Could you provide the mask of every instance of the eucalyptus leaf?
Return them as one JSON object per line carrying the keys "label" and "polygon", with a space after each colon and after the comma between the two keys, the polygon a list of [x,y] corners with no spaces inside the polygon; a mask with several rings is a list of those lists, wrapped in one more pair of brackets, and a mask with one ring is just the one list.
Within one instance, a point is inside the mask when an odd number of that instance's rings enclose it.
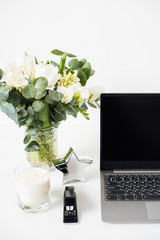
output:
{"label": "eucalyptus leaf", "polygon": [[33,108],[35,112],[39,112],[44,108],[45,104],[40,100],[35,100],[32,105]]}
{"label": "eucalyptus leaf", "polygon": [[87,81],[90,76],[90,72],[91,72],[89,68],[82,68],[81,71],[84,72],[87,77]]}
{"label": "eucalyptus leaf", "polygon": [[84,111],[88,110],[88,108],[86,104],[85,103],[79,107],[80,109]]}
{"label": "eucalyptus leaf", "polygon": [[97,108],[93,103],[89,102],[88,101],[88,105],[93,108]]}
{"label": "eucalyptus leaf", "polygon": [[34,141],[32,141],[32,143],[31,141],[25,149],[26,152],[30,152],[37,151],[40,149],[38,142]]}
{"label": "eucalyptus leaf", "polygon": [[60,56],[63,55],[64,52],[57,49],[55,49],[51,51],[52,54]]}
{"label": "eucalyptus leaf", "polygon": [[45,91],[40,92],[42,91],[38,91],[36,94],[35,99],[40,99],[46,96],[47,92],[47,90],[43,90]]}
{"label": "eucalyptus leaf", "polygon": [[59,64],[58,64],[55,62],[51,60],[50,63],[50,64],[54,65],[54,66],[59,68]]}
{"label": "eucalyptus leaf", "polygon": [[32,136],[35,136],[37,132],[37,128],[35,127],[31,127],[27,129],[26,132],[27,133]]}
{"label": "eucalyptus leaf", "polygon": [[30,126],[33,122],[33,117],[32,116],[28,116],[28,117],[25,122],[26,127],[27,126]]}
{"label": "eucalyptus leaf", "polygon": [[86,68],[90,70],[91,72],[91,64],[88,62],[86,62],[83,66],[83,68]]}
{"label": "eucalyptus leaf", "polygon": [[34,88],[39,92],[44,92],[44,91],[48,85],[48,80],[47,79],[43,77],[38,77],[40,78],[35,79],[33,83]]}
{"label": "eucalyptus leaf", "polygon": [[32,116],[34,116],[34,111],[32,107],[30,105],[27,110],[29,115]]}
{"label": "eucalyptus leaf", "polygon": [[20,104],[21,100],[21,96],[17,91],[11,90],[9,93],[9,97],[7,102],[11,103],[12,105],[16,107]]}
{"label": "eucalyptus leaf", "polygon": [[46,95],[45,100],[45,102],[51,105],[53,105],[55,102],[50,95]]}
{"label": "eucalyptus leaf", "polygon": [[66,104],[65,109],[66,109],[66,113],[69,115],[71,115],[76,118],[77,116],[77,114],[79,110],[77,106],[74,106],[69,103],[70,104]]}
{"label": "eucalyptus leaf", "polygon": [[90,76],[93,76],[95,72],[95,70],[91,69]]}
{"label": "eucalyptus leaf", "polygon": [[66,53],[67,56],[71,58],[78,57],[75,55],[70,53]]}
{"label": "eucalyptus leaf", "polygon": [[53,90],[49,90],[49,97],[55,101],[59,101],[63,98],[63,94],[55,90],[51,91]]}
{"label": "eucalyptus leaf", "polygon": [[6,102],[4,103],[0,102],[0,105],[2,112],[6,113],[6,115],[14,121],[15,121],[16,124],[18,124],[18,115],[16,110],[12,104]]}
{"label": "eucalyptus leaf", "polygon": [[79,63],[78,59],[73,59],[69,61],[68,65],[70,68],[71,66],[73,70],[76,70],[78,68],[79,64]]}
{"label": "eucalyptus leaf", "polygon": [[80,82],[82,86],[85,86],[87,82],[87,77],[85,73],[80,69],[78,72],[77,77],[80,78]]}
{"label": "eucalyptus leaf", "polygon": [[22,91],[22,95],[27,99],[35,98],[36,94],[36,90],[33,85],[34,84],[30,84],[26,85]]}
{"label": "eucalyptus leaf", "polygon": [[61,102],[58,102],[56,106],[52,109],[51,114],[52,118],[56,121],[55,122],[63,121],[61,120],[66,120],[66,115],[65,111]]}
{"label": "eucalyptus leaf", "polygon": [[0,100],[5,101],[8,99],[9,95],[9,87],[4,83],[0,83]]}
{"label": "eucalyptus leaf", "polygon": [[77,67],[82,68],[87,61],[86,59],[81,59],[79,62],[79,66]]}
{"label": "eucalyptus leaf", "polygon": [[22,117],[26,117],[28,115],[26,110],[21,110],[17,113]]}
{"label": "eucalyptus leaf", "polygon": [[29,143],[30,139],[31,141],[31,136],[28,134],[27,134],[24,139],[23,141],[25,145],[26,144]]}

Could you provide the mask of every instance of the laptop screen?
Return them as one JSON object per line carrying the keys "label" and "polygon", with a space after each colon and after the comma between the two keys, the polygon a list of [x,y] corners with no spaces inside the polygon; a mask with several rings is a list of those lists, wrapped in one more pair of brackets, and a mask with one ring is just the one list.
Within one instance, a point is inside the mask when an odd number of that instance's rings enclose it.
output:
{"label": "laptop screen", "polygon": [[101,169],[135,169],[139,168],[148,169],[160,168],[160,94],[102,94],[101,97]]}

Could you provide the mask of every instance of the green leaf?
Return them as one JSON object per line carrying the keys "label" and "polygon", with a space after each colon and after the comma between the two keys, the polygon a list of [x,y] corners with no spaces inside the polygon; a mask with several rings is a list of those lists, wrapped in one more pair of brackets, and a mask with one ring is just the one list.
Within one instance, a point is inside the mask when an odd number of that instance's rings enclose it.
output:
{"label": "green leaf", "polygon": [[4,83],[0,83],[0,100],[5,101],[8,99],[9,95],[9,87]]}
{"label": "green leaf", "polygon": [[47,79],[43,77],[38,77],[40,78],[35,79],[33,83],[34,88],[38,91],[36,92],[44,92],[45,91],[47,86],[48,86],[48,80]]}
{"label": "green leaf", "polygon": [[97,102],[100,101],[100,97],[101,96],[97,97],[95,101]]}
{"label": "green leaf", "polygon": [[60,122],[58,121],[66,120],[66,115],[65,111],[61,102],[58,102],[56,106],[55,106],[51,112],[51,115],[55,122]]}
{"label": "green leaf", "polygon": [[45,102],[51,105],[55,104],[55,102],[51,97],[50,95],[46,95],[45,100]]}
{"label": "green leaf", "polygon": [[86,59],[81,59],[79,62],[79,66],[77,67],[82,68],[87,61]]}
{"label": "green leaf", "polygon": [[80,69],[78,72],[77,77],[80,78],[80,82],[82,86],[85,86],[87,82],[87,77],[85,73]]}
{"label": "green leaf", "polygon": [[63,94],[55,90],[51,91],[53,90],[49,90],[49,97],[55,101],[59,101],[63,98]]}
{"label": "green leaf", "polygon": [[59,73],[63,74],[63,72],[65,67],[66,57],[66,53],[64,53],[60,60],[59,71]]}
{"label": "green leaf", "polygon": [[39,112],[43,109],[45,105],[42,101],[38,100],[35,100],[32,105],[35,112]]}
{"label": "green leaf", "polygon": [[78,59],[73,59],[69,61],[68,65],[70,68],[71,66],[73,70],[76,70],[78,68],[79,64],[79,63]]}
{"label": "green leaf", "polygon": [[11,114],[15,112],[15,109],[12,104],[6,102],[2,104],[1,109],[3,112],[7,114],[7,113]]}
{"label": "green leaf", "polygon": [[88,108],[86,104],[84,103],[83,105],[79,107],[81,110],[86,111]]}
{"label": "green leaf", "polygon": [[28,134],[27,134],[24,139],[23,141],[25,145],[26,144],[29,143],[29,142],[31,138],[32,137]]}
{"label": "green leaf", "polygon": [[22,95],[27,99],[35,98],[36,94],[36,90],[33,85],[34,84],[30,84],[26,85],[22,91]]}
{"label": "green leaf", "polygon": [[[63,51],[56,49],[52,50],[51,53],[55,55],[61,56],[65,53]],[[66,56],[71,57],[76,57],[76,55],[70,53],[66,53]]]}
{"label": "green leaf", "polygon": [[88,101],[88,105],[93,108],[97,108],[93,103],[89,102]]}
{"label": "green leaf", "polygon": [[38,77],[40,78],[35,79],[33,83],[34,84],[29,84],[23,88],[22,94],[25,98],[30,99],[32,98],[39,99],[43,98],[46,94],[47,93],[46,88],[48,85],[48,81],[47,79],[43,77]]}
{"label": "green leaf", "polygon": [[14,107],[16,107],[20,104],[21,100],[21,95],[16,91],[13,90],[9,92],[9,97],[7,102],[11,103]]}
{"label": "green leaf", "polygon": [[87,77],[87,81],[90,76],[90,69],[86,68],[82,68],[81,71],[84,72]]}
{"label": "green leaf", "polygon": [[79,103],[79,107],[81,107],[86,101],[87,100],[83,98]]}
{"label": "green leaf", "polygon": [[76,119],[77,115],[77,114],[79,110],[77,106],[72,106],[70,103],[65,105],[66,113],[69,115],[71,115],[75,117]]}
{"label": "green leaf", "polygon": [[67,56],[71,58],[73,58],[77,56],[75,55],[70,53],[66,53]]}
{"label": "green leaf", "polygon": [[26,110],[21,110],[17,113],[22,117],[26,117],[28,115]]}
{"label": "green leaf", "polygon": [[32,116],[34,116],[34,111],[32,107],[30,105],[27,110],[29,115]]}
{"label": "green leaf", "polygon": [[3,103],[0,102],[0,105],[2,112],[6,113],[6,115],[14,121],[15,121],[16,124],[18,124],[18,115],[16,110],[12,104],[8,103],[7,102]]}
{"label": "green leaf", "polygon": [[40,148],[38,143],[39,142],[33,141],[28,144],[28,145],[25,149],[25,151],[29,152],[38,151]]}
{"label": "green leaf", "polygon": [[0,69],[0,81],[2,79],[3,73],[2,69]]}
{"label": "green leaf", "polygon": [[36,93],[35,99],[41,99],[46,96],[47,92],[47,90],[44,90],[42,93],[41,91]]}
{"label": "green leaf", "polygon": [[90,70],[91,72],[91,64],[88,62],[86,62],[83,66],[83,68],[86,68]]}
{"label": "green leaf", "polygon": [[25,125],[28,126],[30,126],[33,122],[33,117],[32,116],[28,116],[27,120],[25,121]]}
{"label": "green leaf", "polygon": [[88,80],[89,76],[90,78],[91,68],[91,64],[88,62],[86,62],[83,66],[81,70],[86,74]]}
{"label": "green leaf", "polygon": [[51,60],[50,63],[50,64],[54,65],[54,66],[59,68],[59,64],[58,64],[55,62]]}
{"label": "green leaf", "polygon": [[61,56],[61,54],[62,56],[64,52],[61,51],[57,49],[55,49],[51,51],[52,54]]}
{"label": "green leaf", "polygon": [[93,76],[95,72],[95,70],[91,69],[90,76]]}
{"label": "green leaf", "polygon": [[77,102],[78,98],[73,98],[71,102],[70,103],[73,107]]}
{"label": "green leaf", "polygon": [[37,132],[37,128],[35,127],[29,127],[31,128],[27,128],[26,133],[27,133],[31,136],[35,136]]}
{"label": "green leaf", "polygon": [[37,58],[34,56],[35,62],[35,64],[38,64]]}

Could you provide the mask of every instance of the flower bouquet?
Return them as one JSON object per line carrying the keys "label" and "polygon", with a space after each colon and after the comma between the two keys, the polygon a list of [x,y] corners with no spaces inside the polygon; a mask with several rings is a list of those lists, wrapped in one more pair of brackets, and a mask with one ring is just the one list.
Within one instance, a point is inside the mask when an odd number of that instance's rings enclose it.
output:
{"label": "flower bouquet", "polygon": [[[75,55],[55,49],[50,53],[60,56],[60,63],[50,60],[45,62],[36,60],[37,58],[27,54],[27,53],[21,58],[15,60],[15,61],[3,64],[0,68],[0,105],[1,111],[5,113],[20,126],[25,126],[26,130],[26,134],[24,138],[25,149],[28,154],[28,159],[34,161],[38,161],[47,163],[50,166],[58,164],[56,160],[56,144],[55,129],[57,128],[61,121],[66,120],[68,114],[76,118],[78,113],[80,113],[88,120],[90,115],[87,113],[88,105],[95,108],[99,107],[99,93],[93,88],[89,89],[85,87],[88,80],[94,73],[90,63],[85,59],[78,60]],[[67,57],[71,59],[66,67],[66,61]]]}

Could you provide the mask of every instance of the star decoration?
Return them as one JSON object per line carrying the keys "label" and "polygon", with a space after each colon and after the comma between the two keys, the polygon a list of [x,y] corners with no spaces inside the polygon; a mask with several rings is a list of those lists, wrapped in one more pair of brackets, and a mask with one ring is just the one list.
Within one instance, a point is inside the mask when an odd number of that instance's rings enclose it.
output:
{"label": "star decoration", "polygon": [[80,181],[85,181],[84,170],[87,167],[93,162],[89,157],[81,156],[81,159],[79,159],[75,153],[71,147],[69,151],[64,158],[65,162],[65,165],[64,163],[57,166],[56,167],[61,171],[63,171],[63,184],[65,184],[69,182]]}

